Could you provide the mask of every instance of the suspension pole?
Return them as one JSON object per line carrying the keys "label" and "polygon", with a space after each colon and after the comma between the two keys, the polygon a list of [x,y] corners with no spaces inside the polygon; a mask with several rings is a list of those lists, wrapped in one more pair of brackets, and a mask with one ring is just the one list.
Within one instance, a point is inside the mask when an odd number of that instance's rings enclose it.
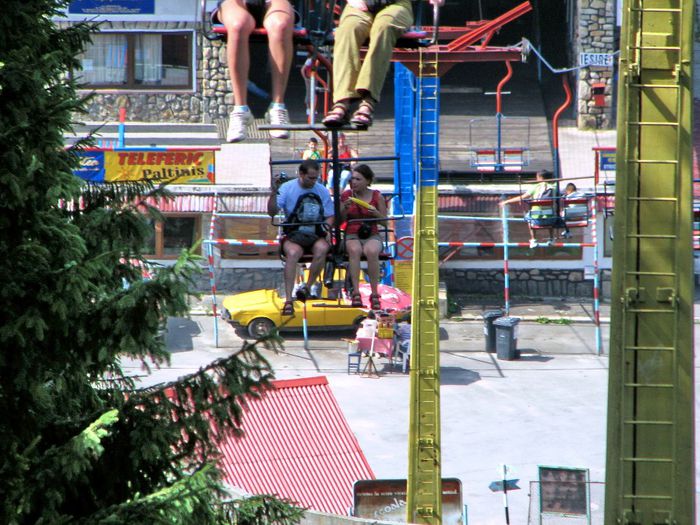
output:
{"label": "suspension pole", "polygon": [[504,283],[504,305],[505,315],[509,317],[510,307],[510,287],[509,264],[509,228],[507,214],[507,206],[503,206],[502,211],[503,246]]}
{"label": "suspension pole", "polygon": [[[218,315],[217,308],[217,293],[215,273],[214,248],[214,242],[207,242],[207,255],[209,275],[210,284],[212,296],[212,305],[214,321],[214,326],[215,348],[219,347]],[[217,209],[218,199],[215,193],[214,200],[214,205],[212,211],[212,216],[210,221],[209,236],[209,240],[213,241],[215,236],[217,215]]]}
{"label": "suspension pole", "polygon": [[597,230],[597,195],[596,193],[591,203],[592,227],[591,231],[593,246],[593,307],[595,327],[596,352],[599,357],[602,353],[602,339],[600,313],[600,285],[599,262],[599,252]]}

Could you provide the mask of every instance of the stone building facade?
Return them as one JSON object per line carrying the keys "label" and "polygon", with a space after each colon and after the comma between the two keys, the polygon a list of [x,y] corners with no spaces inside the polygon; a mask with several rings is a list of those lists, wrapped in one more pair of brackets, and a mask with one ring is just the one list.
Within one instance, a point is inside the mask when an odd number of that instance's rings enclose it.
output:
{"label": "stone building facade", "polygon": [[191,32],[194,45],[193,53],[194,87],[188,90],[176,89],[125,90],[107,89],[89,91],[93,94],[87,106],[89,120],[98,121],[116,121],[120,107],[126,107],[127,111],[126,117],[127,121],[147,122],[208,123],[227,116],[229,107],[233,104],[233,100],[226,62],[226,48],[221,41],[209,41],[196,31],[194,23],[181,21],[160,22],[152,21],[105,21],[99,26],[102,32],[118,32],[123,31],[153,33],[168,31],[180,31]]}
{"label": "stone building facade", "polygon": [[[582,129],[611,129],[616,124],[613,120],[613,106],[615,102],[615,79],[617,72],[618,55],[615,55],[612,66],[592,66],[578,70],[577,87],[577,126]],[[611,55],[619,49],[619,29],[617,25],[618,14],[616,9],[618,2],[614,0],[578,0],[576,19],[576,33],[572,50],[574,54],[573,63],[578,64],[582,53],[590,53]],[[603,98],[594,95],[600,91]]]}
{"label": "stone building facade", "polygon": [[[191,15],[191,8],[179,11],[173,6],[172,11],[179,20],[164,21],[151,19],[112,20],[106,15],[101,22],[100,31],[117,32],[121,31],[136,32],[188,31],[192,33],[194,84],[191,89],[97,90],[88,107],[90,121],[116,121],[119,108],[126,105],[128,121],[159,122],[207,123],[226,116],[233,100],[227,73],[225,45],[219,41],[211,42],[201,36]],[[578,63],[581,53],[613,54],[618,48],[618,5],[621,0],[568,0],[577,3],[572,7],[573,25],[571,32],[571,63]],[[577,71],[575,100],[579,128],[608,129],[614,125],[612,117],[615,91],[614,82],[616,68],[594,66]],[[603,105],[596,103],[593,90],[603,90]],[[159,12],[167,13],[170,6],[157,4]]]}

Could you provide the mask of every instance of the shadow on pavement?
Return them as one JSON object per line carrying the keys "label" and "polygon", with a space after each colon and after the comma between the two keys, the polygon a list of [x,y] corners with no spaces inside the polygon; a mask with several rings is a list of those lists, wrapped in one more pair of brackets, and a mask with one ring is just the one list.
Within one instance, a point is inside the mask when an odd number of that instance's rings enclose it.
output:
{"label": "shadow on pavement", "polygon": [[193,338],[201,333],[199,325],[190,319],[177,317],[169,317],[167,321],[166,334],[166,347],[172,353],[176,353],[190,351],[194,350]]}
{"label": "shadow on pavement", "polygon": [[460,367],[447,366],[440,368],[440,385],[468,385],[482,379],[479,373]]}

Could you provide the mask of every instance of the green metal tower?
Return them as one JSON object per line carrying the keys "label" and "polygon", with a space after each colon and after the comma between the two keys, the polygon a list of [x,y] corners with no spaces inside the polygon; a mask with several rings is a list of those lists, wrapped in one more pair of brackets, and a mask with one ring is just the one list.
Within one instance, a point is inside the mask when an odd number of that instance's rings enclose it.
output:
{"label": "green metal tower", "polygon": [[624,4],[620,66],[615,240],[613,266],[605,515],[605,524],[690,524],[695,522],[694,392],[693,347],[692,169],[692,63],[694,0],[627,0]]}

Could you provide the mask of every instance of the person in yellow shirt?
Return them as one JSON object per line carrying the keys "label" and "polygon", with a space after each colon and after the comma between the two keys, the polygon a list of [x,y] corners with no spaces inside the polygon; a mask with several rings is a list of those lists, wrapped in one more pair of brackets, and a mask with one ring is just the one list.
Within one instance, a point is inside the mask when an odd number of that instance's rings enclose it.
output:
{"label": "person in yellow shirt", "polygon": [[539,246],[536,234],[536,230],[532,227],[549,227],[550,237],[549,243],[554,239],[554,227],[561,222],[559,217],[555,214],[555,205],[554,196],[555,184],[550,181],[553,177],[551,172],[547,170],[542,170],[536,173],[536,184],[520,195],[504,200],[499,203],[500,207],[519,202],[543,200],[549,200],[549,202],[535,205],[531,205],[530,210],[525,216],[528,225],[530,236],[529,244],[532,249]]}
{"label": "person in yellow shirt", "polygon": [[302,156],[302,160],[318,160],[321,158],[321,154],[318,148],[318,139],[314,137],[309,139],[307,145],[307,149],[303,151]]}

